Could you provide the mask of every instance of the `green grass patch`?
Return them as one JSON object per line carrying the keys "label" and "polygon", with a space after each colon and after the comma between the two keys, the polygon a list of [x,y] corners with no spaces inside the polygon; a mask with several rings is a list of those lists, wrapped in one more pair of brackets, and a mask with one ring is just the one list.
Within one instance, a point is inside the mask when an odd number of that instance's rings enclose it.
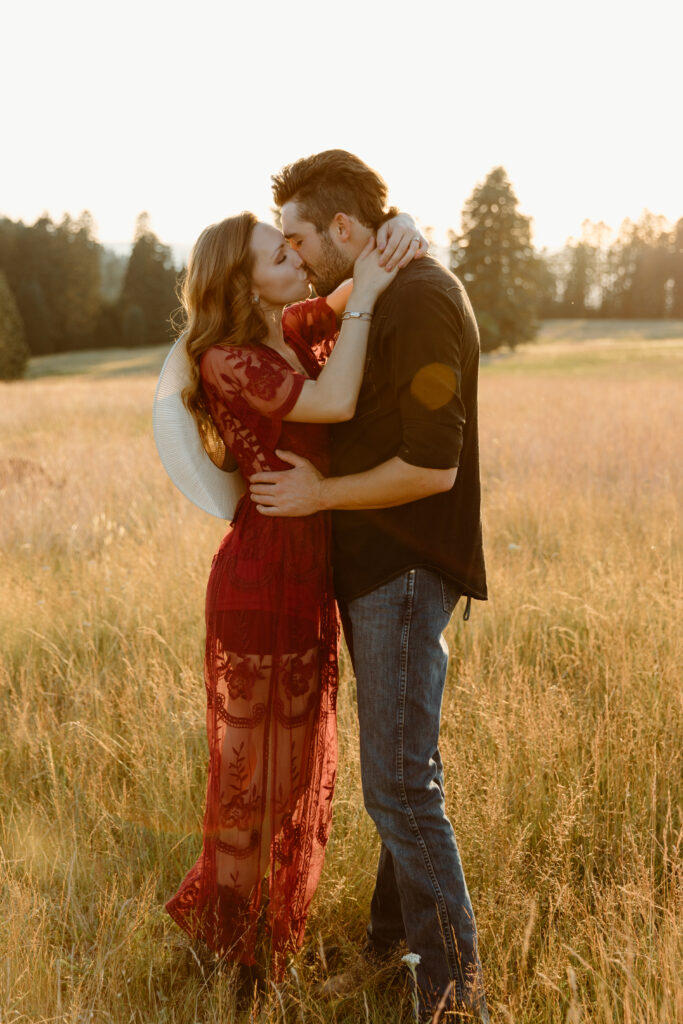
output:
{"label": "green grass patch", "polygon": [[158,374],[170,347],[165,345],[133,349],[120,348],[100,350],[87,350],[34,357],[30,360],[25,379],[35,379],[57,376],[85,376],[97,379],[115,378],[134,375]]}

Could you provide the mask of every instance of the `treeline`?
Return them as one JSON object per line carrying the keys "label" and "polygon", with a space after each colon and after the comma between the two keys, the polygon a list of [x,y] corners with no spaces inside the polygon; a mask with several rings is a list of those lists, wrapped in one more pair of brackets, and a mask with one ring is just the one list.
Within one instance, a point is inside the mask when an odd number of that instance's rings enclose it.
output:
{"label": "treeline", "polygon": [[[672,228],[664,218],[645,212],[638,222],[624,221],[615,237],[605,223],[584,222],[579,240],[571,240],[557,253],[535,250],[531,237],[531,219],[519,212],[517,198],[503,167],[496,167],[474,191],[463,208],[461,233],[451,232],[449,263],[466,284],[480,327],[483,351],[533,339],[540,319],[556,317],[612,317],[639,318],[683,317],[683,217]],[[166,343],[171,336],[170,315],[178,306],[176,291],[178,276],[170,250],[152,231],[147,213],[139,215],[130,256],[121,258],[96,241],[92,217],[86,211],[77,220],[66,216],[58,224],[44,216],[31,226],[0,218],[0,379],[20,377],[29,356],[87,348],[133,347]]]}
{"label": "treeline", "polygon": [[95,238],[93,218],[86,211],[76,220],[66,215],[59,224],[44,216],[31,226],[5,219],[0,220],[0,378],[9,379],[22,375],[27,357],[80,349],[145,346],[166,343],[171,339],[170,313],[177,307],[176,286],[178,276],[169,247],[161,243],[151,229],[148,214],[139,215],[130,256],[121,257],[103,247]]}
{"label": "treeline", "polygon": [[616,237],[605,223],[584,221],[579,239],[570,241],[560,252],[546,257],[550,277],[554,285],[553,293],[549,295],[543,310],[544,316],[642,318],[683,317],[683,217],[672,228],[664,218],[645,211],[637,222],[624,221]]}
{"label": "treeline", "polygon": [[624,221],[615,238],[605,223],[584,222],[579,240],[569,240],[561,251],[551,254],[534,250],[531,239],[531,219],[519,213],[517,198],[502,166],[497,168],[476,188],[463,209],[461,234],[451,233],[450,266],[465,283],[479,322],[483,351],[489,351],[506,344],[512,347],[534,337],[540,318],[571,317],[649,318],[683,317],[683,217],[672,228],[664,218],[645,212],[638,222]]}

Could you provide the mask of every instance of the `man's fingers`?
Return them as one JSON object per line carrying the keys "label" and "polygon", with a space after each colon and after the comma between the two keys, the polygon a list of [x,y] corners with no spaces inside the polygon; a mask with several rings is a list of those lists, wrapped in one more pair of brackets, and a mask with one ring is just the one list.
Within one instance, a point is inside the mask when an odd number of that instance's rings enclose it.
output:
{"label": "man's fingers", "polygon": [[[274,484],[280,481],[288,470],[272,470],[254,473],[250,478],[250,483],[267,483]],[[276,454],[281,461],[287,462],[294,466],[306,465],[309,462],[304,457],[292,452],[283,450],[276,450]]]}
{"label": "man's fingers", "polygon": [[417,256],[422,247],[422,240],[416,236],[410,240],[410,241],[398,264],[399,269],[401,269],[408,265],[411,260]]}
{"label": "man's fingers", "polygon": [[250,497],[252,501],[259,502],[271,505],[275,503],[276,499],[272,490],[254,488],[256,489],[251,489]]}
{"label": "man's fingers", "polygon": [[407,265],[410,261],[415,248],[410,240],[402,243],[397,248],[394,256],[387,266],[387,270],[391,270],[395,267],[401,268]]}
{"label": "man's fingers", "polygon": [[272,509],[263,505],[257,505],[256,507],[258,512],[263,515],[273,517],[277,513]]}
{"label": "man's fingers", "polygon": [[376,241],[379,253],[382,253],[388,242],[388,231],[387,224],[386,222],[380,226],[376,234]]}
{"label": "man's fingers", "polygon": [[276,449],[275,453],[281,461],[287,462],[294,466],[304,465],[308,462],[304,457],[290,451]]}
{"label": "man's fingers", "polygon": [[387,242],[384,250],[379,261],[379,266],[385,266],[394,255],[395,254],[399,243],[399,239],[392,236],[391,235]]}
{"label": "man's fingers", "polygon": [[257,484],[274,484],[278,482],[281,476],[280,471],[263,471],[252,475],[249,479],[250,485]]}

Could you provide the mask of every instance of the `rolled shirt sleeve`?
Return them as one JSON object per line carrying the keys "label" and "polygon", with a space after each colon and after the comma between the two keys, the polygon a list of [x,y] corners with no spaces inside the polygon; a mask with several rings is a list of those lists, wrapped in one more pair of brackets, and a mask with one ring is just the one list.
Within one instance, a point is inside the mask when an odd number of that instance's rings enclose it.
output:
{"label": "rolled shirt sleeve", "polygon": [[459,306],[449,300],[447,292],[426,282],[407,284],[396,297],[394,336],[391,340],[392,381],[398,404],[401,421],[401,440],[397,456],[408,464],[431,469],[450,469],[458,466],[462,447],[465,410],[461,394],[461,362],[463,319]]}

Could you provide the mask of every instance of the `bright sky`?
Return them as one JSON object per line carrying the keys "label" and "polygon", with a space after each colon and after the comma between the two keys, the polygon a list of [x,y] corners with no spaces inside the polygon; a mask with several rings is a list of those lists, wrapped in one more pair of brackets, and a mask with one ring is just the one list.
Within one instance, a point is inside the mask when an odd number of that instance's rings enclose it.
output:
{"label": "bright sky", "polygon": [[645,207],[674,221],[683,215],[680,42],[683,37],[683,4],[678,0],[579,0],[561,4],[546,0],[409,0],[317,0],[192,0],[120,0],[106,5],[87,0],[24,0],[4,7],[0,93],[3,97],[0,214],[31,222],[45,210],[55,218],[90,209],[102,241],[130,240],[138,212],[147,210],[162,241],[179,244],[192,242],[205,225],[246,208],[270,220],[270,174],[292,160],[326,148],[348,148],[380,171],[390,185],[392,201],[435,229],[440,242],[450,227],[459,228],[463,202],[494,165],[505,166],[524,212],[533,217],[536,245],[558,248],[588,217],[616,228],[624,217],[637,218]]}

